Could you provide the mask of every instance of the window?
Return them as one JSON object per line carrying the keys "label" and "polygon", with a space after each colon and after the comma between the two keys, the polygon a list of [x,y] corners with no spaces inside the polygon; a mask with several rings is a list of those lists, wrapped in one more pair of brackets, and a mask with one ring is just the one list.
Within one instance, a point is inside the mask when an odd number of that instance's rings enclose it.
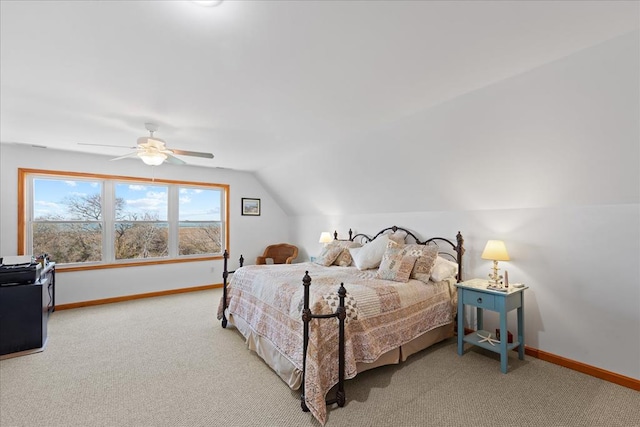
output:
{"label": "window", "polygon": [[222,191],[218,189],[206,189],[191,187],[180,187],[178,207],[179,211],[179,221],[178,246],[180,255],[186,255],[210,253],[222,253],[221,209]]}
{"label": "window", "polygon": [[94,181],[37,178],[33,177],[33,190],[32,219],[29,233],[32,237],[32,254],[49,253],[55,261],[59,259],[65,263],[98,262],[102,260],[103,227],[101,202],[102,186],[100,182]]}
{"label": "window", "polygon": [[168,186],[150,185],[142,185],[138,183],[115,183],[115,195],[114,212],[115,216],[114,229],[114,251],[116,260],[158,257],[165,257],[169,255],[168,190]]}
{"label": "window", "polygon": [[175,262],[208,259],[220,256],[228,241],[228,185],[145,179],[64,172],[19,169],[20,200],[19,239],[18,253],[35,254],[46,253],[63,268],[101,268],[126,264]]}

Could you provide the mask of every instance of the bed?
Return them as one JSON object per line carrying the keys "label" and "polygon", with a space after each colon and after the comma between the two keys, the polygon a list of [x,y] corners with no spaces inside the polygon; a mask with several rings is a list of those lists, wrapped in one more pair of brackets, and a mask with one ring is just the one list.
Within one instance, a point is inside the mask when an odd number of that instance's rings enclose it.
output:
{"label": "bed", "polygon": [[[327,404],[337,403],[339,407],[345,404],[344,380],[353,378],[360,372],[384,365],[400,363],[413,354],[453,335],[457,305],[455,283],[462,280],[463,237],[458,232],[455,241],[438,237],[422,241],[410,230],[395,226],[382,230],[373,236],[349,233],[349,238],[341,241],[335,232],[334,239],[314,261],[288,265],[242,266],[232,272],[228,270],[226,251],[223,276],[223,294],[218,309],[218,316],[224,328],[230,323],[243,335],[249,348],[257,353],[291,389],[301,389],[301,405],[324,425],[327,414]],[[326,399],[327,393],[337,384],[336,399]]]}

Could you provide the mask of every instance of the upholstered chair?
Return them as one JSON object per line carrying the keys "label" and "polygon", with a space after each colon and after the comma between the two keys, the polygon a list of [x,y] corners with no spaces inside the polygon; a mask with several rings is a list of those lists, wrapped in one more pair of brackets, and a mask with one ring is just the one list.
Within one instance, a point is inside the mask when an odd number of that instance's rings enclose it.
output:
{"label": "upholstered chair", "polygon": [[267,246],[262,256],[258,256],[256,260],[256,264],[259,265],[268,264],[267,259],[272,259],[274,264],[291,264],[293,260],[297,257],[298,253],[298,249],[296,246],[284,243]]}

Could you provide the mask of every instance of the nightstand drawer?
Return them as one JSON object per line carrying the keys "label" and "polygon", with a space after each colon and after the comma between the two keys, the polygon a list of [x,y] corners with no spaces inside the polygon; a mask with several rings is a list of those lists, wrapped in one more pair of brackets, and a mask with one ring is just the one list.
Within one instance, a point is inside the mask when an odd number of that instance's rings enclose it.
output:
{"label": "nightstand drawer", "polygon": [[480,292],[467,289],[465,289],[463,293],[463,304],[475,306],[479,308],[491,310],[495,310],[495,296],[484,292]]}

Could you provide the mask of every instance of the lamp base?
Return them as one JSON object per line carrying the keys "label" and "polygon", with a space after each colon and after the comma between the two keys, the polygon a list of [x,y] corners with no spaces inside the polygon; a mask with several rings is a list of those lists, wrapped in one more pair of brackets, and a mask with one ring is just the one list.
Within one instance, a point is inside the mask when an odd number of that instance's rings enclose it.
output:
{"label": "lamp base", "polygon": [[501,288],[502,284],[501,280],[503,279],[503,276],[498,274],[499,269],[498,266],[498,262],[499,261],[495,260],[493,261],[493,265],[492,272],[487,276],[490,280],[490,285],[496,287]]}

